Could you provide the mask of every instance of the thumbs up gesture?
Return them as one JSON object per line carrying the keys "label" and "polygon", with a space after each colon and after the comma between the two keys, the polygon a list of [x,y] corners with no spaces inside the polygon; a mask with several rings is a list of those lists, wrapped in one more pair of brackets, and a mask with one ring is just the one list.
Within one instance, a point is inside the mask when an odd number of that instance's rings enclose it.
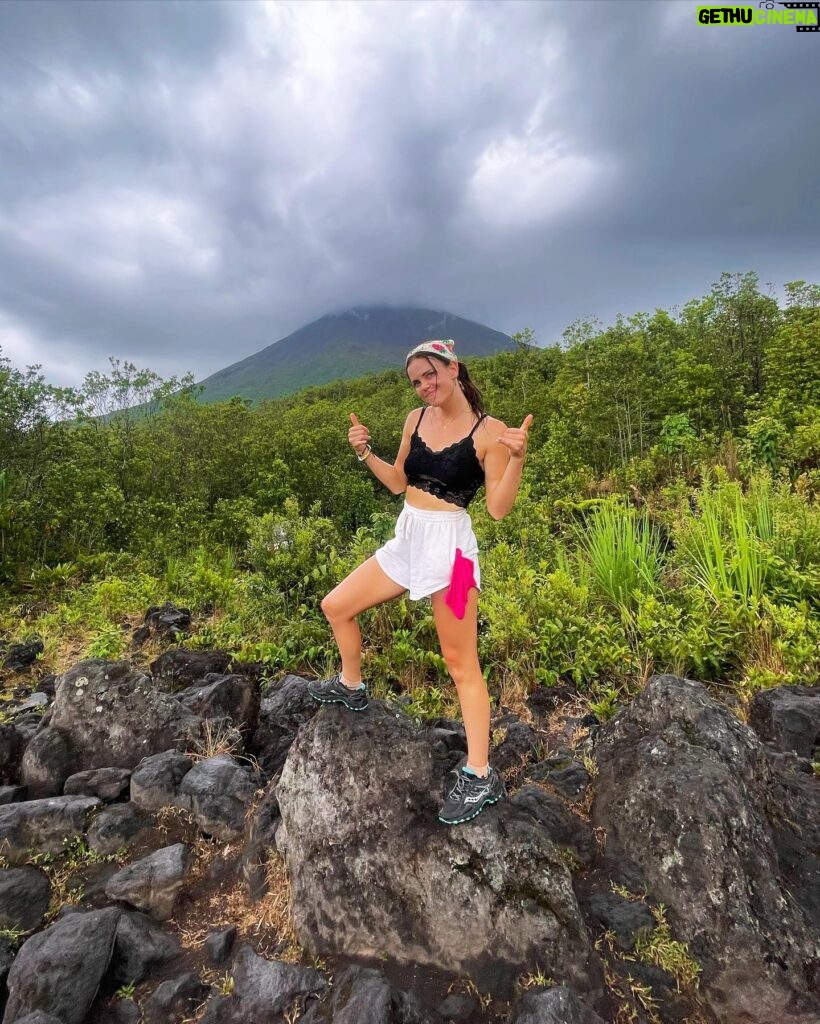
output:
{"label": "thumbs up gesture", "polygon": [[364,453],[366,447],[370,440],[370,433],[367,427],[359,423],[357,416],[353,413],[349,413],[350,419],[352,425],[349,429],[348,434],[348,441],[360,456]]}
{"label": "thumbs up gesture", "polygon": [[526,453],[527,447],[528,434],[533,418],[532,414],[528,414],[522,424],[519,428],[511,427],[507,427],[504,431],[498,438],[498,443],[502,444],[509,449],[511,458],[516,459],[523,459]]}

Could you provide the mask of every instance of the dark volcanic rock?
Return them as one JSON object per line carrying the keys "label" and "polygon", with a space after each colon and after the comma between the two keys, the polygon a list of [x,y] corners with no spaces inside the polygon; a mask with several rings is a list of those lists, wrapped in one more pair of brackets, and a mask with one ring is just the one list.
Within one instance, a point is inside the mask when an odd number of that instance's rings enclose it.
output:
{"label": "dark volcanic rock", "polygon": [[190,625],[191,617],[189,609],[177,607],[170,602],[166,602],[164,606],[152,606],[147,610],[144,624],[153,629],[156,635],[168,634],[177,640],[181,638]]}
{"label": "dark volcanic rock", "polygon": [[532,990],[524,994],[517,1006],[510,1020],[510,1024],[604,1024],[600,1017],[584,1005],[572,991],[565,987],[556,987],[544,990]]}
{"label": "dark volcanic rock", "polygon": [[352,965],[345,970],[334,982],[331,994],[324,1002],[311,1006],[301,1020],[301,1024],[427,1024],[430,1020],[415,996],[393,988],[383,973],[373,969]]}
{"label": "dark volcanic rock", "polygon": [[66,779],[63,791],[67,795],[74,794],[96,796],[105,801],[112,801],[117,799],[127,791],[130,784],[131,770],[123,768],[102,768],[75,773]]}
{"label": "dark volcanic rock", "polygon": [[204,947],[211,962],[218,966],[224,964],[228,959],[233,948],[237,932],[236,927],[229,927],[209,934],[204,943]]}
{"label": "dark volcanic rock", "polygon": [[539,738],[532,728],[511,715],[493,721],[493,736],[501,729],[503,738],[492,752],[492,763],[496,770],[503,773],[509,770],[521,769],[534,758],[539,748]]}
{"label": "dark volcanic rock", "polygon": [[211,673],[225,673],[231,661],[230,655],[222,651],[192,651],[181,649],[173,649],[165,652],[150,665],[151,671],[158,682],[172,690],[181,690],[198,683]]}
{"label": "dark volcanic rock", "polygon": [[43,921],[48,907],[51,887],[47,877],[38,868],[31,866],[17,868],[0,871],[0,929],[9,929],[29,932],[39,928]]}
{"label": "dark volcanic rock", "polygon": [[100,801],[96,797],[62,796],[0,806],[0,846],[6,859],[13,865],[28,860],[32,848],[41,853],[61,853],[68,841],[84,834],[87,817],[91,809],[99,805]]}
{"label": "dark volcanic rock", "polygon": [[624,856],[645,877],[650,898],[666,905],[673,936],[688,943],[691,952],[703,969],[700,989],[720,1024],[816,1024],[820,1006],[809,986],[816,945],[781,876],[776,846],[767,814],[773,801],[773,778],[765,753],[754,733],[714,700],[695,682],[667,675],[653,677],[643,692],[603,728],[596,752],[599,769],[592,820],[607,831],[606,855],[614,866]]}
{"label": "dark volcanic rock", "polygon": [[284,1012],[289,1011],[297,1000],[304,1006],[306,998],[326,990],[327,982],[319,972],[308,968],[265,959],[257,955],[248,945],[238,951],[231,973],[235,983],[234,994],[230,998],[212,1000],[201,1024],[275,1024],[281,1024]]}
{"label": "dark volcanic rock", "polygon": [[749,719],[750,724],[761,739],[774,744],[782,750],[795,752],[800,756],[811,760],[815,757],[820,746],[820,686],[781,686],[757,692],[751,701]]}
{"label": "dark volcanic rock", "polygon": [[258,725],[260,705],[259,686],[243,675],[221,675],[210,672],[200,683],[177,694],[177,699],[197,715],[205,719],[221,718],[227,719],[246,736],[252,734]]}
{"label": "dark volcanic rock", "polygon": [[231,755],[221,755],[198,762],[185,776],[180,785],[177,801],[180,806],[192,812],[201,830],[208,835],[227,841],[234,839],[242,833],[246,815],[251,804],[256,790],[256,782],[250,770],[239,764]]}
{"label": "dark volcanic rock", "polygon": [[165,920],[171,917],[176,898],[184,882],[191,858],[190,849],[183,844],[176,844],[158,850],[144,858],[124,867],[111,878],[106,886],[105,893],[111,899],[125,901],[138,909],[146,911],[158,920]]}
{"label": "dark volcanic rock", "polygon": [[562,802],[559,797],[552,795],[537,785],[528,785],[522,787],[511,799],[512,804],[529,814],[545,828],[550,839],[558,846],[571,849],[581,863],[588,864],[595,855],[596,847],[592,828],[587,822],[571,812]]}
{"label": "dark volcanic rock", "polygon": [[151,811],[158,810],[164,807],[177,805],[180,785],[185,776],[193,766],[193,759],[175,750],[167,750],[144,759],[137,767],[131,776],[131,801],[141,809]]}
{"label": "dark volcanic rock", "polygon": [[456,1024],[466,1024],[479,1014],[479,1003],[474,997],[458,993],[453,993],[445,998],[443,1002],[437,1007],[437,1015],[444,1020]]}
{"label": "dark volcanic rock", "polygon": [[588,901],[589,913],[603,928],[614,936],[615,946],[624,951],[632,951],[638,937],[655,929],[656,922],[648,905],[641,900],[630,900],[612,892],[594,893]]}
{"label": "dark volcanic rock", "polygon": [[0,806],[12,803],[20,802],[26,800],[28,795],[27,787],[23,786],[0,786]]}
{"label": "dark volcanic rock", "polygon": [[783,884],[799,908],[807,927],[816,934],[820,926],[820,782],[814,775],[803,770],[799,761],[793,757],[781,757],[769,755],[769,762],[773,772],[769,818]]}
{"label": "dark volcanic rock", "polygon": [[27,787],[31,800],[60,795],[63,791],[63,785],[69,774],[69,752],[64,738],[57,730],[46,727],[34,735],[26,748],[21,765],[21,780]]}
{"label": "dark volcanic rock", "polygon": [[77,663],[59,679],[50,726],[62,734],[70,750],[73,771],[110,767],[133,768],[146,756],[195,742],[200,737],[201,721],[172,697],[157,691],[148,675],[132,669],[130,663],[94,660]]}
{"label": "dark volcanic rock", "polygon": [[[601,966],[585,932],[565,862],[538,824],[505,802],[462,828],[443,829],[436,819],[446,780],[435,776],[432,750],[409,720],[393,717],[374,700],[367,715],[351,715],[328,707],[301,729],[289,755],[277,789],[282,818],[276,844],[285,853],[292,885],[294,922],[301,942],[312,952],[364,956],[385,955],[401,962],[416,962],[481,977],[487,987],[507,991],[524,966],[536,959],[549,974],[598,995],[602,988]],[[459,907],[458,914],[442,914],[442,906]],[[387,770],[383,750],[393,753]]]}
{"label": "dark volcanic rock", "polygon": [[142,981],[154,967],[164,964],[179,954],[180,946],[176,939],[163,931],[161,927],[143,913],[123,911],[118,925],[109,975],[116,986]]}
{"label": "dark volcanic rock", "polygon": [[44,648],[43,642],[37,638],[26,643],[20,644],[11,644],[6,651],[3,661],[3,669],[10,671],[20,671],[31,666],[36,660],[38,655],[43,652]]}
{"label": "dark volcanic rock", "polygon": [[3,1021],[9,1024],[36,1010],[53,1014],[65,1024],[83,1024],[110,961],[120,911],[114,907],[85,913],[77,912],[60,919],[43,931],[36,934],[25,942],[10,970],[8,980],[9,996]]}
{"label": "dark volcanic rock", "polygon": [[18,772],[24,748],[23,738],[13,724],[1,723],[0,728],[0,782],[7,784],[14,784],[19,781]]}
{"label": "dark volcanic rock", "polygon": [[104,808],[95,816],[88,830],[87,839],[89,848],[98,854],[109,855],[122,848],[127,848],[130,842],[149,821],[147,817],[141,815],[133,803],[123,803]]}
{"label": "dark volcanic rock", "polygon": [[241,858],[241,872],[250,898],[255,901],[261,899],[267,892],[267,874],[265,866],[267,864],[269,851],[276,848],[275,841],[276,832],[281,822],[281,818],[276,789],[278,779],[274,778],[269,784],[247,824],[247,837]]}
{"label": "dark volcanic rock", "polygon": [[204,1001],[210,991],[194,973],[187,973],[179,977],[161,983],[143,1005],[143,1024],[165,1024],[170,1020],[175,1020],[182,1016],[190,1017],[198,1005]]}
{"label": "dark volcanic rock", "polygon": [[269,688],[261,702],[259,726],[253,738],[253,747],[258,763],[268,777],[280,772],[290,747],[300,727],[317,713],[321,706],[309,696],[306,679],[289,674],[280,682]]}

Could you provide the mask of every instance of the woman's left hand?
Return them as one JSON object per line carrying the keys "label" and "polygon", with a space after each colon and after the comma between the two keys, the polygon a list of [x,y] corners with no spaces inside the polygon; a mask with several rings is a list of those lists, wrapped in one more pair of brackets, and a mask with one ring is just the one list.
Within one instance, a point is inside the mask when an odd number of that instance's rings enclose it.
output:
{"label": "woman's left hand", "polygon": [[532,414],[528,414],[522,424],[520,428],[507,427],[503,433],[498,437],[497,441],[509,449],[511,458],[516,459],[522,459],[526,456],[528,434],[533,418]]}

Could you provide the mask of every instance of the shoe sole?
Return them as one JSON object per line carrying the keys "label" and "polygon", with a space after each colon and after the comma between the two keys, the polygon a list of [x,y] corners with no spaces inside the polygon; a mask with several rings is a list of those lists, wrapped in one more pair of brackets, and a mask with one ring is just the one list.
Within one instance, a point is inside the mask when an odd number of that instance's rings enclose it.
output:
{"label": "shoe sole", "polygon": [[440,816],[438,817],[438,821],[447,825],[455,825],[467,822],[475,818],[487,807],[497,803],[502,799],[502,795],[493,799],[485,800],[483,804],[473,813],[466,817],[454,820],[445,819]]}
{"label": "shoe sole", "polygon": [[320,703],[327,704],[341,704],[345,707],[354,712],[361,712],[367,710],[369,704],[365,704],[362,706],[356,707],[347,702],[343,697],[328,698],[320,697],[313,693],[308,691],[311,698]]}

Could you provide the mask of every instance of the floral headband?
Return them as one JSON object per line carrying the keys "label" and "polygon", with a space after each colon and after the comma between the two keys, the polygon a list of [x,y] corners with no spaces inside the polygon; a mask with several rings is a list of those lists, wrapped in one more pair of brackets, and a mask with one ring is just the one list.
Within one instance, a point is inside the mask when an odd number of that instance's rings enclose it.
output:
{"label": "floral headband", "polygon": [[455,343],[453,339],[445,339],[441,340],[428,340],[423,342],[410,351],[407,356],[405,362],[406,367],[411,359],[421,355],[436,355],[450,362],[457,359],[454,350]]}

